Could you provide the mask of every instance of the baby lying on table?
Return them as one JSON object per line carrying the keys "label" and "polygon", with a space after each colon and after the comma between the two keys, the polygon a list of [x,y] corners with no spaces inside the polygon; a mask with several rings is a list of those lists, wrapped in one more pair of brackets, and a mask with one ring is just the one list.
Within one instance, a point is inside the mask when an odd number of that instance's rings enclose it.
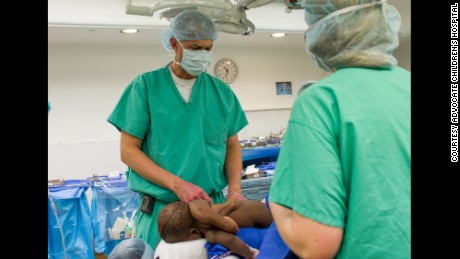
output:
{"label": "baby lying on table", "polygon": [[238,255],[243,258],[255,258],[257,251],[261,244],[265,231],[273,221],[273,217],[264,203],[253,200],[246,200],[242,201],[230,200],[222,204],[213,204],[204,200],[194,200],[188,204],[182,201],[173,202],[162,209],[158,217],[158,228],[161,238],[168,243],[174,243],[195,240],[203,238],[207,240],[208,258],[220,258],[230,254],[230,253]]}

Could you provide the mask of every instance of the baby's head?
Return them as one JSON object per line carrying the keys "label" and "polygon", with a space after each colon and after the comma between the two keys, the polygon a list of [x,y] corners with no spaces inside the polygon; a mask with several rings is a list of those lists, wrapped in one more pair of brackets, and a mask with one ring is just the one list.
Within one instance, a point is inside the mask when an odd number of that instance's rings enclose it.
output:
{"label": "baby's head", "polygon": [[196,229],[194,221],[190,212],[188,204],[182,201],[178,201],[169,204],[162,208],[158,216],[158,230],[161,237],[165,242],[170,243],[175,243],[185,241],[193,240],[199,238],[200,236],[196,234],[198,230]]}

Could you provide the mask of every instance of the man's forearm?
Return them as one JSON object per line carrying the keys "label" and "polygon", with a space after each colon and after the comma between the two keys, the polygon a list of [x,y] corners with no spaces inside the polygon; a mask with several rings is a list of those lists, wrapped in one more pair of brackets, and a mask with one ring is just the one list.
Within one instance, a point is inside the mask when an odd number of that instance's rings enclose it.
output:
{"label": "man's forearm", "polygon": [[237,135],[236,135],[229,138],[227,142],[227,148],[225,164],[225,170],[228,182],[228,193],[237,192],[241,193],[242,159],[242,154]]}
{"label": "man's forearm", "polygon": [[164,169],[160,167],[145,154],[140,148],[142,141],[122,131],[121,140],[121,144],[120,148],[121,154],[121,158],[122,162],[128,166],[141,176],[151,182],[171,190],[174,190],[176,186],[181,184],[182,179],[176,176]]}
{"label": "man's forearm", "polygon": [[130,154],[126,156],[123,162],[126,164],[141,176],[151,182],[161,186],[170,190],[173,190],[180,182],[180,178],[172,174],[166,170],[160,167],[140,150],[126,151],[130,153]]}

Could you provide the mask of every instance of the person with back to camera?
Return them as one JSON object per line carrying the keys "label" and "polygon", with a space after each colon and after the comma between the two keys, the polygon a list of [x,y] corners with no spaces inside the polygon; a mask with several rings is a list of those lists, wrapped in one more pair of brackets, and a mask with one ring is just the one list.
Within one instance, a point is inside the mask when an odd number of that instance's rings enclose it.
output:
{"label": "person with back to camera", "polygon": [[398,66],[392,52],[398,45],[398,31],[400,27],[400,15],[395,8],[384,1],[346,0],[304,0],[299,3],[305,8],[305,19],[309,27],[306,32],[306,48],[320,68],[333,73],[304,90],[294,102],[270,191],[269,202],[274,219],[282,238],[293,251],[302,258],[411,258],[411,73]]}
{"label": "person with back to camera", "polygon": [[179,200],[187,203],[198,198],[217,203],[226,201],[222,191],[228,184],[228,198],[244,200],[241,190],[242,157],[237,133],[249,123],[236,96],[227,84],[205,72],[211,61],[213,44],[218,35],[215,24],[209,16],[194,10],[185,10],[172,19],[169,27],[161,35],[163,44],[166,50],[175,54],[174,61],[156,70],[140,74],[128,85],[108,119],[121,133],[120,144],[121,159],[128,167],[127,177],[129,188],[140,193],[140,211],[135,220],[135,226],[137,237],[146,241],[154,250],[160,240],[157,230],[157,217],[162,207],[171,202]]}
{"label": "person with back to camera", "polygon": [[193,200],[188,204],[182,201],[171,203],[164,207],[161,211],[158,217],[158,229],[161,237],[168,243],[175,243],[205,238],[208,242],[206,246],[208,253],[208,258],[222,258],[231,254],[239,255],[239,258],[255,258],[257,251],[261,244],[266,230],[272,222],[273,218],[265,203],[253,200],[247,200],[241,201],[231,199],[222,204],[212,204],[205,200]]}

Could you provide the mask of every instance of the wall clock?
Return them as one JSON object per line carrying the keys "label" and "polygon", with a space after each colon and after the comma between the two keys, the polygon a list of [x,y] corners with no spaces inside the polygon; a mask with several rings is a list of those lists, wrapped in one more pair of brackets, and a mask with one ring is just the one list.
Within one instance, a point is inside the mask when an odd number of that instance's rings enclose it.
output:
{"label": "wall clock", "polygon": [[215,66],[215,70],[214,72],[216,77],[220,79],[229,84],[233,82],[237,79],[238,75],[238,67],[236,63],[232,60],[227,58],[223,58],[218,61],[217,62]]}

